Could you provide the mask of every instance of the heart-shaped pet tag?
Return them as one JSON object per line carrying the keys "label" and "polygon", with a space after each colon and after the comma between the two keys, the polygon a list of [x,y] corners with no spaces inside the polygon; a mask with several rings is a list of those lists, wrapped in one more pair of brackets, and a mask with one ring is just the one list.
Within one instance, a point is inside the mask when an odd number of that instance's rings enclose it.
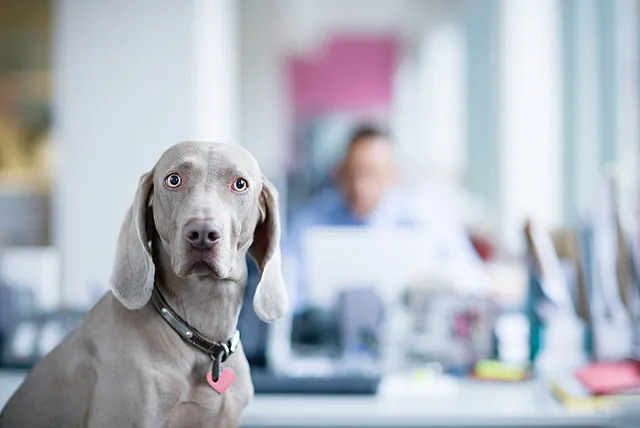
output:
{"label": "heart-shaped pet tag", "polygon": [[233,383],[235,379],[235,372],[230,368],[224,368],[221,373],[221,374],[216,382],[213,381],[211,371],[208,372],[206,378],[209,385],[220,394],[223,394]]}

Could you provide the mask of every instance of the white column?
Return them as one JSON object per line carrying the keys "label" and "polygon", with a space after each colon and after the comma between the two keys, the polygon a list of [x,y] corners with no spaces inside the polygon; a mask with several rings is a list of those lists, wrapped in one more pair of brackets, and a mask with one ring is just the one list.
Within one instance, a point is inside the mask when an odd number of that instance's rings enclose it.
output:
{"label": "white column", "polygon": [[576,49],[576,128],[576,140],[577,144],[575,164],[576,176],[575,200],[580,214],[591,212],[594,201],[594,189],[598,189],[602,179],[600,164],[599,132],[600,128],[600,111],[597,38],[598,36],[596,18],[596,0],[585,0],[577,2],[575,43]]}
{"label": "white column", "polygon": [[543,227],[556,226],[561,217],[561,167],[562,163],[561,140],[562,135],[561,112],[561,93],[560,32],[559,5],[556,0],[502,0],[501,5],[500,53],[501,109],[501,157],[500,162],[502,188],[501,213],[503,228],[503,242],[509,249],[518,251],[523,249],[523,228],[526,218],[531,217]]}
{"label": "white column", "polygon": [[192,95],[194,119],[193,130],[194,138],[223,142],[239,143],[238,119],[239,111],[239,102],[238,75],[239,71],[238,56],[238,7],[235,0],[190,0],[194,3],[193,41],[194,82],[192,88]]}
{"label": "white column", "polygon": [[145,0],[127,1],[59,0],[56,4],[54,59],[54,142],[57,157],[53,190],[54,240],[63,257],[62,302],[71,305],[89,304],[96,290],[106,289],[121,221],[132,200],[140,175],[150,169],[160,154],[173,143],[189,139],[231,141],[236,135],[234,37],[235,4],[232,0],[162,1]]}
{"label": "white column", "polygon": [[419,70],[420,81],[419,86],[419,95],[421,100],[418,121],[421,126],[421,139],[415,142],[424,146],[417,151],[423,155],[423,165],[437,175],[448,179],[459,180],[464,169],[466,160],[466,87],[465,62],[466,48],[464,38],[459,27],[452,24],[443,24],[432,29],[423,42],[420,53]]}
{"label": "white column", "polygon": [[[638,97],[640,91],[638,78],[640,71],[638,37],[638,2],[631,0],[618,0],[616,4],[616,43],[617,73],[616,80],[618,89],[616,94],[617,142],[618,146],[617,150],[621,184],[620,202],[622,206],[621,214],[633,213],[640,202],[640,132],[638,121],[640,114],[640,103]],[[638,226],[638,218],[624,218],[626,227],[631,227],[636,231]]]}
{"label": "white column", "polygon": [[419,72],[417,64],[417,56],[416,49],[412,46],[399,62],[395,70],[393,80],[393,94],[390,117],[390,128],[393,132],[393,138],[396,145],[396,154],[399,165],[403,165],[402,179],[412,180],[421,178],[424,161],[420,162],[418,152],[420,145],[424,146],[424,142],[420,140],[419,144],[415,144],[420,134],[421,124],[420,119],[421,115],[418,85],[418,78]]}
{"label": "white column", "polygon": [[240,5],[240,61],[241,91],[240,115],[242,119],[242,125],[240,129],[240,142],[254,154],[264,172],[279,183],[283,177],[290,152],[289,145],[293,137],[290,133],[285,62],[285,42],[282,38],[283,24],[280,20],[278,7],[287,7],[279,2],[267,1],[241,0]]}

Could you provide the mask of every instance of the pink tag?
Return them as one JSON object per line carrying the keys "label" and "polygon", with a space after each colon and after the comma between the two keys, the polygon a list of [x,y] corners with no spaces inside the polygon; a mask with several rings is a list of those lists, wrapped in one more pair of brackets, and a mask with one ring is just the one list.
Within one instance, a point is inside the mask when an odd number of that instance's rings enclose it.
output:
{"label": "pink tag", "polygon": [[207,374],[206,378],[209,385],[220,394],[223,394],[233,383],[235,379],[235,372],[230,368],[224,368],[217,382],[214,382],[212,378],[212,373],[210,370]]}

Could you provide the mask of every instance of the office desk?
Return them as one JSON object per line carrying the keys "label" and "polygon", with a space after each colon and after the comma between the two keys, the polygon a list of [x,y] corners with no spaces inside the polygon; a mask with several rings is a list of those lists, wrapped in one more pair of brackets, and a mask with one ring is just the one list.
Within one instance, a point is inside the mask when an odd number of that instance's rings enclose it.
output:
{"label": "office desk", "polygon": [[[257,395],[245,412],[242,426],[246,428],[341,427],[407,428],[424,427],[551,427],[614,427],[614,415],[603,413],[569,411],[557,403],[542,384],[534,381],[516,384],[483,383],[465,380],[461,382],[458,392],[454,398],[405,398],[354,396],[297,396]],[[2,407],[24,378],[24,372],[0,371],[0,407]]]}
{"label": "office desk", "polygon": [[516,384],[483,383],[465,380],[461,382],[459,391],[455,398],[398,398],[339,396],[258,396],[245,412],[243,426],[248,428],[305,427],[392,427],[396,428],[421,427],[520,427],[543,426],[566,427],[604,427],[613,426],[614,420],[613,415],[602,413],[569,411],[555,401],[543,385],[535,381]]}

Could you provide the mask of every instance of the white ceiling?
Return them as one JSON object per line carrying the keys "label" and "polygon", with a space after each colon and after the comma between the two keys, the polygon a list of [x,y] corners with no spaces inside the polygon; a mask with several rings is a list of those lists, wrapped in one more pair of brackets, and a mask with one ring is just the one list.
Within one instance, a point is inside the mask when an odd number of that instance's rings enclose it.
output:
{"label": "white ceiling", "polygon": [[[278,32],[278,38],[287,51],[300,51],[307,52],[322,42],[325,36],[330,33],[395,34],[404,39],[414,40],[425,33],[433,25],[445,21],[458,19],[466,1],[461,0],[294,0],[269,0],[275,9],[274,30]],[[251,1],[246,4],[251,7]]]}

